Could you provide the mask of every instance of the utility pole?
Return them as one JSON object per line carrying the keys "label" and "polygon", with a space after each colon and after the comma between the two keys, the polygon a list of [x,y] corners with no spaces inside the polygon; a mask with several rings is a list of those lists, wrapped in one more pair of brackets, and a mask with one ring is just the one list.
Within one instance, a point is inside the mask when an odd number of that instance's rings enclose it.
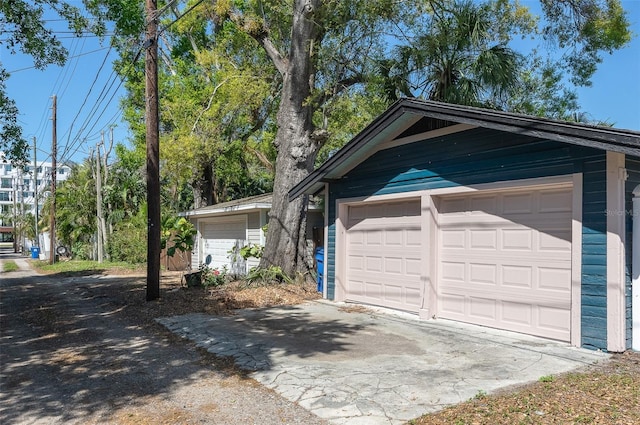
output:
{"label": "utility pole", "polygon": [[57,155],[57,96],[53,94],[52,115],[52,157],[51,180],[51,197],[50,220],[50,253],[49,264],[55,264],[55,221],[56,199],[56,187],[57,163],[56,159]]}
{"label": "utility pole", "polygon": [[35,222],[35,238],[36,236],[35,245],[37,247],[39,247],[39,231],[38,227],[39,215],[38,192],[38,177],[37,154],[36,137],[33,137],[33,141],[34,175],[34,190]]}
{"label": "utility pole", "polygon": [[147,191],[148,217],[147,276],[146,300],[151,301],[159,298],[160,294],[159,286],[160,282],[160,193],[159,170],[159,128],[158,69],[157,60],[158,56],[157,35],[157,0],[146,0],[146,13],[147,17],[146,32],[146,40],[144,46],[146,48],[145,65],[146,82],[145,86],[146,108],[146,169]]}
{"label": "utility pole", "polygon": [[17,177],[13,177],[13,224],[13,237],[14,253],[18,253],[18,241],[17,220],[17,188],[18,182]]}
{"label": "utility pole", "polygon": [[104,253],[104,246],[103,223],[102,198],[101,166],[100,146],[104,144],[104,132],[101,132],[101,141],[97,146],[96,169],[95,177],[96,185],[97,219],[97,259],[99,263],[103,263]]}

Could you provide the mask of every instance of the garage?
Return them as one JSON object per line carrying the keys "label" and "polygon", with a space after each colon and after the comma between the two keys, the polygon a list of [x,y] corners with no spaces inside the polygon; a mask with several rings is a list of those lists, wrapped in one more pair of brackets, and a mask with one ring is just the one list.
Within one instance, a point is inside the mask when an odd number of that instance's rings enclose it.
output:
{"label": "garage", "polygon": [[420,307],[423,291],[421,283],[421,243],[420,198],[401,202],[365,204],[349,206],[346,233],[347,258],[346,263],[346,298],[350,301],[360,302],[408,311],[417,312]]}
{"label": "garage", "polygon": [[227,266],[230,273],[237,274],[242,274],[246,273],[246,267],[243,259],[238,256],[233,262],[230,256],[230,251],[240,248],[246,244],[247,222],[246,216],[233,216],[226,218],[220,217],[214,222],[204,222],[202,225],[203,244],[202,249],[202,257],[205,261],[210,255],[209,267],[221,269]]}
{"label": "garage", "polygon": [[571,318],[571,242],[572,190],[567,187],[439,197],[436,202],[438,209],[438,312],[439,317],[478,324],[566,341],[570,340]]}
{"label": "garage", "polygon": [[[640,345],[640,309],[635,308],[640,286],[640,249],[632,243],[640,244],[640,202],[640,132],[566,122],[473,107],[413,99],[400,99],[289,191],[289,199],[320,194],[325,197],[325,298],[335,301],[355,301],[415,312],[421,320],[447,319],[566,341],[573,346],[618,352]],[[392,210],[405,208],[416,212],[393,215]]]}

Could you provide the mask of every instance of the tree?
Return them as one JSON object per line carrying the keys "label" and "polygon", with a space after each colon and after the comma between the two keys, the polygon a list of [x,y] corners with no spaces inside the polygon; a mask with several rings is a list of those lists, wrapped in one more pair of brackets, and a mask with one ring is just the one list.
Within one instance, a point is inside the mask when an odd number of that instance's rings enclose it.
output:
{"label": "tree", "polygon": [[[92,258],[93,248],[93,240],[96,230],[96,195],[91,162],[87,160],[82,164],[73,166],[69,178],[60,184],[56,191],[56,238],[63,245],[69,247],[74,256],[82,258]],[[48,217],[51,205],[51,195],[44,201],[42,217]],[[48,224],[43,224],[42,230],[48,230]]]}
{"label": "tree", "polygon": [[620,0],[540,0],[546,21],[542,31],[544,39],[556,45],[563,53],[560,63],[562,69],[570,78],[572,83],[583,86],[590,86],[590,79],[603,59],[603,53],[610,53],[625,46],[630,42],[632,34],[629,30],[629,23]]}
{"label": "tree", "polygon": [[246,1],[235,2],[215,1],[210,11],[212,21],[218,25],[231,24],[248,35],[263,49],[277,72],[281,83],[278,95],[279,103],[276,117],[277,129],[274,141],[276,155],[272,205],[265,249],[260,263],[261,267],[278,266],[288,275],[306,271],[308,266],[305,234],[307,197],[288,200],[288,191],[313,170],[316,155],[328,138],[327,119],[331,112],[332,102],[358,84],[363,84],[369,71],[367,57],[381,54],[382,30],[394,13],[396,3],[392,1],[345,1],[295,0],[289,4],[275,1],[260,2]]}
{"label": "tree", "polygon": [[[87,18],[83,16],[80,9],[63,1],[55,0],[38,0],[32,1],[20,0],[0,1],[0,32],[4,36],[0,40],[0,45],[5,45],[12,54],[19,52],[32,56],[36,69],[42,69],[51,64],[64,65],[68,52],[47,26],[43,16],[45,9],[50,10],[61,18],[67,21],[70,29],[77,35],[90,28],[97,34],[103,33],[104,27],[100,22],[92,26]],[[14,101],[7,96],[5,82],[10,76],[0,62],[0,150],[4,151],[7,158],[14,163],[24,163],[28,157],[28,142],[22,137],[22,130],[17,121],[19,111]]]}
{"label": "tree", "polygon": [[397,100],[398,95],[427,98],[431,100],[451,103],[484,106],[491,106],[495,99],[509,98],[517,84],[522,57],[508,46],[505,35],[496,30],[496,22],[500,20],[490,2],[480,4],[469,1],[454,2],[450,8],[442,8],[434,11],[425,24],[425,32],[414,38],[410,44],[398,46],[395,50],[394,58],[385,62],[386,79],[395,79],[396,84],[387,84],[388,90],[387,96],[393,101]]}
{"label": "tree", "polygon": [[[185,64],[216,65],[206,71],[190,69],[187,79],[176,79],[161,92],[178,105],[186,105],[186,118],[163,120],[165,138],[176,142],[173,146],[218,147],[219,158],[225,157],[227,142],[269,139],[257,134],[274,128],[275,169],[272,206],[266,245],[261,262],[262,267],[277,265],[289,275],[306,269],[305,216],[307,199],[303,197],[289,201],[287,191],[312,171],[319,151],[331,139],[337,117],[345,123],[356,122],[345,115],[350,106],[367,104],[366,99],[375,99],[369,112],[388,101],[381,98],[381,93],[420,95],[411,88],[424,87],[424,95],[435,99],[502,107],[509,104],[509,96],[523,87],[517,80],[525,63],[509,46],[509,41],[518,34],[539,35],[536,21],[527,8],[506,0],[493,0],[481,5],[445,0],[424,0],[416,2],[398,2],[394,0],[292,0],[288,2],[273,0],[213,0],[209,2],[171,3],[170,11],[184,5],[187,16],[177,13],[166,25],[176,24],[172,46],[164,56],[166,76],[178,75]],[[629,37],[628,26],[618,0],[558,1],[563,7],[545,9],[549,24],[539,33],[563,49],[585,51],[597,59],[602,52],[621,47]],[[242,93],[236,90],[222,96],[225,77],[237,77],[244,71],[254,72],[257,66],[266,77],[270,93],[252,111],[264,112],[266,104],[277,105],[275,117],[267,112],[264,119],[234,120],[222,104],[213,108],[219,94],[222,102],[234,96],[242,100]],[[578,82],[587,82],[593,71],[570,52],[562,60],[568,73],[579,76]],[[96,4],[104,4],[119,28],[134,22],[116,9],[123,0],[95,0]],[[194,133],[185,125],[194,114],[203,117]],[[135,128],[142,123],[139,111],[128,116]],[[212,53],[213,61],[180,61],[175,58],[203,58]],[[139,88],[131,85],[134,102],[140,102]],[[443,51],[443,57],[425,55],[430,49]],[[138,71],[127,74],[130,83],[140,79]],[[213,155],[205,158],[200,164],[215,166]],[[390,42],[399,46],[394,57],[390,57]],[[171,88],[191,93],[183,98]],[[180,111],[174,106],[163,111],[176,114]],[[260,95],[244,97],[247,103],[265,94]],[[210,20],[204,26],[194,16]],[[551,84],[554,77],[541,75]],[[583,3],[591,6],[585,9],[575,6]],[[439,63],[439,68],[429,68],[432,62]],[[411,84],[423,77],[421,86]],[[183,25],[192,25],[190,31],[179,27]],[[540,73],[533,73],[531,79],[540,78]],[[124,57],[130,58],[136,55],[129,51]],[[196,172],[210,172],[204,167]],[[243,39],[242,47],[234,44]],[[345,131],[339,137],[347,139]]]}

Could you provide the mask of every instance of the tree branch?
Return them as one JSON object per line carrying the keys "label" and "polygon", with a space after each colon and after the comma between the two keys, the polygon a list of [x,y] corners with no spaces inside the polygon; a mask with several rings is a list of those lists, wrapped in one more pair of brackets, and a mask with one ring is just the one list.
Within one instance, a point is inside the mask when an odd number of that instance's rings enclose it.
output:
{"label": "tree branch", "polygon": [[200,119],[201,119],[205,112],[209,110],[216,94],[218,89],[228,81],[225,79],[215,87],[212,94],[211,95],[207,105],[200,113],[196,119],[191,129],[191,133],[194,133],[198,124]]}
{"label": "tree branch", "polygon": [[286,73],[288,63],[287,59],[283,56],[275,46],[272,41],[268,36],[268,31],[264,25],[262,24],[259,29],[249,28],[249,25],[245,25],[245,20],[244,16],[238,13],[229,13],[229,20],[248,35],[258,42],[258,43],[265,51],[278,71],[283,75]]}

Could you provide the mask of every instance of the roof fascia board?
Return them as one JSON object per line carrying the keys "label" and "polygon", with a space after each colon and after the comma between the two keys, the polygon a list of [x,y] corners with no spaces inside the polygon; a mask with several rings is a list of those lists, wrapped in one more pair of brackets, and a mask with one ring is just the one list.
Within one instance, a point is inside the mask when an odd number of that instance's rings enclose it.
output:
{"label": "roof fascia board", "polygon": [[[177,215],[185,217],[194,217],[213,216],[228,215],[234,213],[247,213],[271,209],[271,203],[261,203],[259,204],[253,204],[229,207],[223,208],[211,209],[195,210],[183,212]],[[310,211],[323,211],[320,207],[314,204],[309,204],[308,209]]]}
{"label": "roof fascia board", "polygon": [[252,204],[210,209],[196,210],[188,211],[184,213],[184,217],[197,217],[215,215],[220,215],[238,212],[244,212],[242,213],[267,209],[268,211],[271,207],[271,204],[265,204]]}
{"label": "roof fascia board", "polygon": [[[323,183],[324,179],[332,179],[330,172],[336,172],[346,162],[350,159],[354,160],[359,159],[356,163],[360,162],[364,159],[356,158],[356,154],[366,145],[373,141],[383,139],[393,139],[417,122],[423,116],[412,114],[408,114],[404,107],[402,107],[403,100],[399,100],[377,119],[371,123],[333,156],[326,161],[317,169],[311,173],[304,179],[292,188],[288,195],[291,201],[304,193],[309,192],[315,193],[320,186],[324,187]],[[392,124],[400,120],[404,115],[405,121],[399,127],[393,128]],[[351,167],[346,163],[347,168]],[[367,155],[363,155],[365,160]]]}
{"label": "roof fascia board", "polygon": [[[376,140],[385,140],[392,144],[393,138],[389,132],[384,132],[395,121],[406,115],[412,118],[406,129],[423,117],[427,117],[475,127],[487,128],[549,140],[622,153],[634,156],[640,156],[640,133],[629,130],[596,127],[510,113],[479,108],[406,98],[398,101],[377,119],[370,124],[335,155],[291,189],[288,198],[293,199],[310,190],[315,193],[322,186],[323,182],[337,177],[346,169],[351,169],[373,153],[368,152],[357,155],[357,152]],[[396,137],[402,133],[395,133]]]}
{"label": "roof fascia board", "polygon": [[490,128],[520,134],[530,135],[535,137],[583,145],[590,142],[602,149],[611,150],[617,147],[635,150],[635,155],[640,154],[640,133],[634,131],[611,128],[603,128],[570,123],[497,111],[453,105],[448,105],[431,102],[417,102],[413,100],[408,100],[407,109],[427,117],[468,124],[480,127]]}

